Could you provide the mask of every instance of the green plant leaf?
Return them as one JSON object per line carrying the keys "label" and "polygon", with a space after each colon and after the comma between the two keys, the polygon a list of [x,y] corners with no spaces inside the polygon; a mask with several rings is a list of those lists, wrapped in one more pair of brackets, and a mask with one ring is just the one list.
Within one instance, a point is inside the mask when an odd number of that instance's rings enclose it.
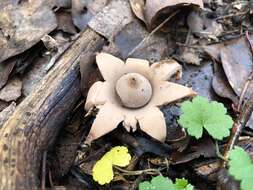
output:
{"label": "green plant leaf", "polygon": [[189,185],[188,180],[184,179],[176,179],[176,180],[175,184],[173,184],[172,180],[168,178],[161,176],[157,176],[152,178],[151,182],[145,181],[139,184],[139,190],[193,190],[194,188],[190,183]]}
{"label": "green plant leaf", "polygon": [[157,176],[152,178],[151,182],[145,181],[139,184],[139,190],[176,190],[172,181],[169,179],[162,176]]}
{"label": "green plant leaf", "polygon": [[240,187],[241,185],[241,190],[252,190],[253,184],[253,164],[250,157],[244,149],[240,147],[235,147],[234,149],[230,151],[229,156],[229,174],[233,176],[236,180],[240,180],[241,182]]}
{"label": "green plant leaf", "polygon": [[202,136],[203,132],[203,128],[215,139],[221,140],[225,137],[229,136],[230,132],[229,128],[232,128],[233,122],[232,118],[228,114],[227,116],[227,111],[223,104],[215,101],[209,102],[206,98],[199,96],[195,97],[192,101],[186,101],[182,103],[181,108],[183,113],[179,118],[178,122],[182,127],[186,128],[188,133],[198,139]]}
{"label": "green plant leaf", "polygon": [[176,179],[175,185],[175,189],[178,190],[192,190],[195,188],[190,184],[188,182],[188,180],[187,180],[183,178],[184,179]]}

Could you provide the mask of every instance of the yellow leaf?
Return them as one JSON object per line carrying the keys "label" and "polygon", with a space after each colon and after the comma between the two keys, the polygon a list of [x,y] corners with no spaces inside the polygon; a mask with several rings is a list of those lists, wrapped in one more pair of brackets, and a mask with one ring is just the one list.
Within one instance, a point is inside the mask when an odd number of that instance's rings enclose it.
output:
{"label": "yellow leaf", "polygon": [[111,160],[107,160],[109,159],[102,157],[104,158],[100,159],[94,166],[93,169],[93,179],[99,183],[101,185],[103,185],[110,182],[113,178],[113,172]]}
{"label": "yellow leaf", "polygon": [[113,165],[114,165],[118,166],[123,167],[127,166],[130,162],[131,158],[131,156],[128,152],[128,151],[127,147],[121,146],[117,146],[113,148],[102,157],[104,158],[108,158],[106,159],[111,160],[112,164]]}
{"label": "yellow leaf", "polygon": [[117,146],[113,148],[108,152],[94,165],[93,170],[93,179],[99,183],[101,185],[103,185],[110,182],[113,178],[113,165],[117,165],[118,166],[123,167],[127,166],[130,162],[131,158],[131,156],[128,152],[128,151],[127,147],[121,146]]}

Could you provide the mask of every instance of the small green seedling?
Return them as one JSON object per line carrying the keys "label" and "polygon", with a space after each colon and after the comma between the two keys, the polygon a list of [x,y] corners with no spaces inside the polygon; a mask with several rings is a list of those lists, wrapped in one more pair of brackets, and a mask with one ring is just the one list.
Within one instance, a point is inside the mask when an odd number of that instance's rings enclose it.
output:
{"label": "small green seedling", "polygon": [[181,108],[183,113],[179,118],[178,122],[183,128],[187,129],[188,134],[198,139],[202,137],[203,133],[203,129],[207,130],[208,133],[215,139],[221,140],[225,137],[230,136],[230,129],[232,128],[233,122],[232,118],[227,114],[227,110],[222,103],[217,103],[219,102],[213,101],[209,102],[206,98],[199,96],[195,97],[192,101],[186,101],[182,103]]}
{"label": "small green seedling", "polygon": [[241,190],[252,190],[253,188],[253,164],[250,157],[244,149],[239,147],[235,147],[234,149],[230,151],[229,156],[229,174],[235,178],[235,179],[240,181],[241,182],[240,184]]}
{"label": "small green seedling", "polygon": [[155,176],[157,177],[153,177],[149,183],[149,181],[145,181],[139,184],[139,190],[192,190],[195,188],[190,184],[188,182],[188,180],[184,179],[176,179],[175,185],[171,179],[161,176]]}
{"label": "small green seedling", "polygon": [[176,190],[193,190],[194,188],[194,186],[190,184],[189,184],[187,179],[181,178],[183,179],[176,179],[175,186]]}

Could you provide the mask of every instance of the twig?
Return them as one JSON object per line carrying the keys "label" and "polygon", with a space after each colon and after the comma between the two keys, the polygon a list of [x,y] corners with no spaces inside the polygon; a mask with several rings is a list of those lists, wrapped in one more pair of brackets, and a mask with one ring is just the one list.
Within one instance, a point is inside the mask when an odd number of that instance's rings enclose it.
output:
{"label": "twig", "polygon": [[196,49],[201,49],[202,48],[203,50],[203,46],[201,45],[192,45],[178,42],[176,42],[176,45],[183,47],[191,48]]}
{"label": "twig", "polygon": [[47,151],[45,151],[43,152],[42,167],[42,174],[41,185],[41,189],[43,190],[47,189],[45,188],[46,174],[46,167],[47,155]]}
{"label": "twig", "polygon": [[253,56],[253,44],[251,42],[250,37],[248,31],[245,32],[246,38],[250,46],[251,53]]}
{"label": "twig", "polygon": [[[243,100],[248,89],[249,85],[253,78],[253,73],[251,73],[246,82],[243,89],[241,94],[240,97],[238,106],[237,111],[240,111]],[[245,35],[250,47],[251,53],[252,57],[253,55],[253,44],[251,43],[250,38],[247,30],[245,34]],[[253,62],[253,59],[252,60]]]}
{"label": "twig", "polygon": [[231,14],[218,17],[215,19],[218,20],[230,18],[235,16],[239,16],[247,14],[249,11],[248,9],[247,11],[241,12],[235,14]]}
{"label": "twig", "polygon": [[224,161],[227,161],[227,158],[226,158],[220,153],[219,146],[217,141],[215,141],[216,151],[217,156]]}
{"label": "twig", "polygon": [[[251,73],[248,80],[245,84],[244,87],[240,97],[240,102],[238,106],[240,113],[236,121],[234,122],[231,135],[230,136],[229,141],[225,150],[224,156],[226,160],[227,159],[229,151],[233,149],[234,145],[236,144],[241,133],[241,132],[249,119],[253,110],[253,92],[251,92],[251,94],[250,99],[243,104],[242,101],[244,99],[245,93],[248,89],[248,88],[253,81],[252,80],[253,75]],[[251,43],[247,31],[246,33],[246,38],[248,39],[250,46],[252,54],[253,57],[253,47]],[[226,167],[226,162],[223,162],[223,167]]]}
{"label": "twig", "polygon": [[245,84],[239,99],[239,102],[237,107],[237,111],[240,112],[242,104],[244,99],[249,86],[253,78],[253,73],[251,73],[248,79]]}
{"label": "twig", "polygon": [[129,190],[134,190],[138,189],[138,186],[141,181],[143,181],[144,177],[144,175],[141,175],[137,177],[137,178],[131,186]]}
{"label": "twig", "polygon": [[122,174],[125,175],[142,175],[144,173],[151,174],[155,175],[154,174],[162,175],[161,174],[160,170],[161,170],[163,169],[158,170],[159,169],[154,169],[150,168],[152,169],[139,170],[133,171],[125,170],[117,166],[113,166],[114,168],[124,173]]}
{"label": "twig", "polygon": [[50,169],[49,172],[49,181],[51,189],[55,188],[54,187],[53,179],[52,178],[52,173]]}
{"label": "twig", "polygon": [[[243,110],[240,114],[237,120],[234,122],[231,134],[229,140],[228,144],[227,145],[225,150],[224,157],[226,159],[228,158],[228,154],[230,150],[232,150],[234,146],[237,142],[242,130],[246,124],[250,117],[253,110],[253,95],[252,93],[250,100],[244,105],[242,110]],[[226,161],[225,163],[224,161],[222,166],[225,168],[226,166]]]}
{"label": "twig", "polygon": [[160,30],[160,28],[164,26],[165,22],[166,23],[177,14],[181,11],[179,10],[178,10],[174,12],[166,19],[159,25],[146,37],[136,46],[131,50],[132,51],[128,53],[128,57],[132,55],[135,51],[141,47],[145,42],[151,38],[151,36],[159,30]]}

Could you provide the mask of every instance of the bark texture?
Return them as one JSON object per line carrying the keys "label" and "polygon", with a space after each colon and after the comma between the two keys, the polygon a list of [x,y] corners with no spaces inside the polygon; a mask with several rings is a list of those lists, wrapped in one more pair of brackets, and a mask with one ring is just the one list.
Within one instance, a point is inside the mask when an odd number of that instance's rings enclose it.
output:
{"label": "bark texture", "polygon": [[43,151],[45,151],[54,141],[66,118],[74,107],[81,95],[80,85],[79,64],[78,64],[81,53],[89,55],[99,50],[104,43],[104,39],[89,28],[87,30],[81,33],[79,37],[67,51],[62,56],[57,62],[55,67],[43,78],[40,84],[17,108],[11,117],[5,122],[0,131],[0,190],[28,190],[38,189],[40,181],[38,177]]}

